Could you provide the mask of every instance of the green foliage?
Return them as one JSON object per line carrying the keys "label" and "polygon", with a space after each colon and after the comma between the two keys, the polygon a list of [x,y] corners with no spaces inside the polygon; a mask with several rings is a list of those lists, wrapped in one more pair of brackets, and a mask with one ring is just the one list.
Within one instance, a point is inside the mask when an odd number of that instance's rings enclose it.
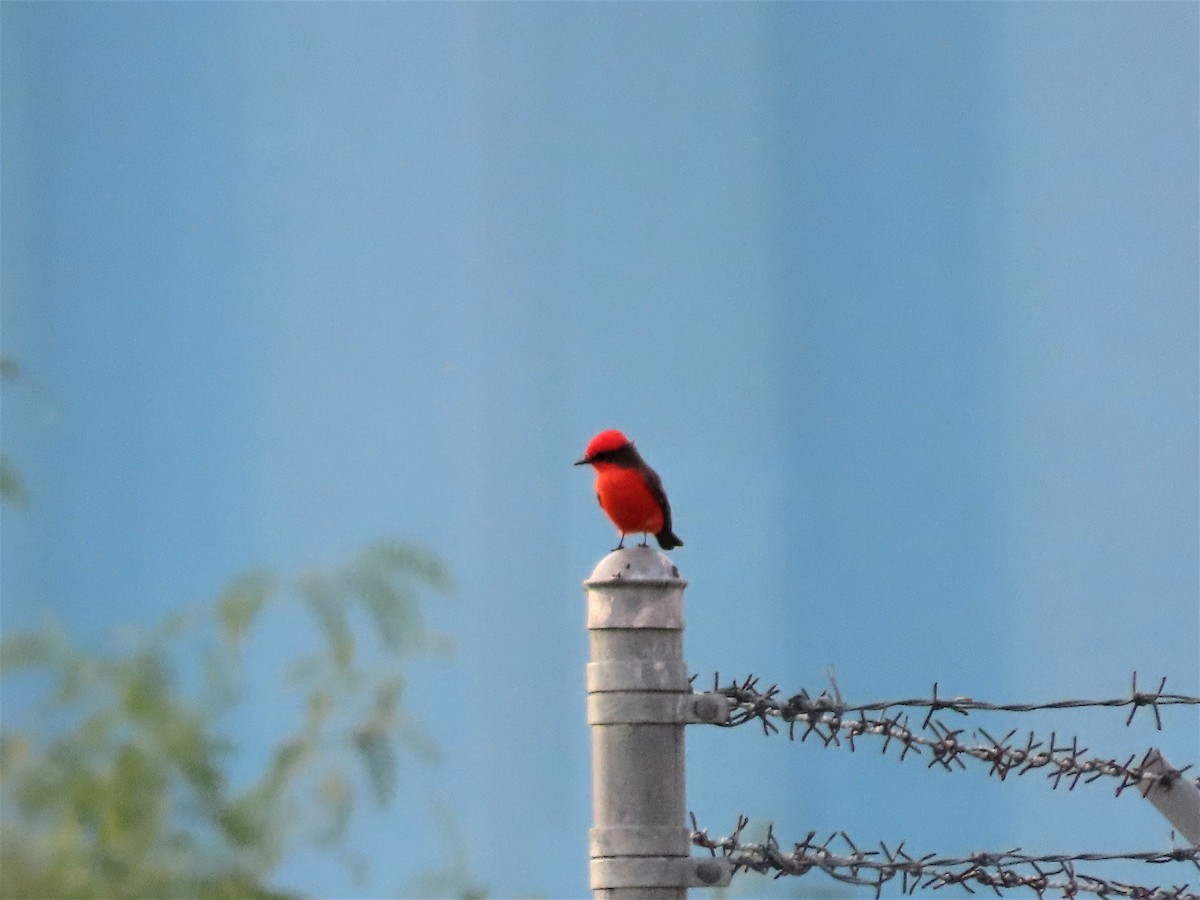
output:
{"label": "green foliage", "polygon": [[240,646],[248,629],[255,617],[274,591],[274,579],[270,573],[260,570],[245,573],[233,581],[218,600],[216,610],[223,637],[233,646]]}
{"label": "green foliage", "polygon": [[457,821],[451,812],[444,807],[435,807],[433,817],[434,826],[450,852],[447,862],[440,868],[423,873],[415,878],[403,893],[407,896],[426,897],[455,897],[461,900],[485,900],[488,891],[470,878],[468,862],[468,845],[459,829]]}
{"label": "green foliage", "polygon": [[[17,469],[11,462],[6,454],[0,452],[0,501],[7,503],[24,504],[27,500],[27,495],[24,483]],[[20,367],[16,360],[10,356],[0,354],[0,380],[16,380],[20,374]]]}
{"label": "green foliage", "polygon": [[0,676],[16,670],[51,666],[62,663],[67,658],[69,651],[65,634],[60,629],[3,636],[0,640]]}
{"label": "green foliage", "polygon": [[6,454],[0,453],[0,500],[10,503],[23,504],[27,502],[27,493],[21,476]]}
{"label": "green foliage", "polygon": [[[307,572],[285,590],[262,570],[242,574],[210,605],[173,616],[131,649],[93,654],[73,646],[61,630],[9,635],[0,640],[0,676],[24,680],[45,693],[35,721],[19,732],[6,719],[0,739],[0,897],[283,898],[266,884],[286,853],[304,845],[337,849],[355,810],[365,796],[382,805],[396,799],[402,759],[436,761],[439,747],[404,709],[404,667],[414,657],[444,654],[450,642],[426,626],[418,599],[425,593],[449,594],[452,580],[436,557],[408,543],[384,543],[369,547],[341,566]],[[294,620],[293,610],[308,611],[319,637],[314,650],[294,652],[289,671],[297,699],[298,727],[278,740],[261,772],[247,784],[233,784],[227,773],[234,749],[221,727],[246,696],[244,663],[272,608]]]}

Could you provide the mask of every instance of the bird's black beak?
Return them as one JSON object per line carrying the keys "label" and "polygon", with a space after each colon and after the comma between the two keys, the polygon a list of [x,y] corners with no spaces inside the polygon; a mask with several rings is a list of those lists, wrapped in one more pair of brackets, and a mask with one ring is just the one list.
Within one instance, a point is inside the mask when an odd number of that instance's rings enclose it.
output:
{"label": "bird's black beak", "polygon": [[572,464],[576,466],[590,464],[591,460],[589,458],[585,457]]}

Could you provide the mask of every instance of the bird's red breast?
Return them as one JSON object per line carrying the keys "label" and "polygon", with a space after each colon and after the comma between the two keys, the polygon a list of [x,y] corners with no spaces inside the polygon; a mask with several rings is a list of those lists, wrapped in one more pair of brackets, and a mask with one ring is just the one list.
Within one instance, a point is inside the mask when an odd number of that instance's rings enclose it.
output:
{"label": "bird's red breast", "polygon": [[594,464],[597,471],[595,486],[600,505],[621,533],[630,534],[643,532],[655,534],[662,530],[664,521],[664,512],[658,500],[647,484],[645,476],[639,469],[623,467],[612,463],[599,462]]}

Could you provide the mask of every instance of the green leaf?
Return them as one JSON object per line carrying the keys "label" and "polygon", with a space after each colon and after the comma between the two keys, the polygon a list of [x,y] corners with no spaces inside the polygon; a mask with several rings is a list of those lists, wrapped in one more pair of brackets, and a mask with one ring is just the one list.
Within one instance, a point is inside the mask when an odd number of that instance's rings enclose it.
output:
{"label": "green leaf", "polygon": [[176,888],[176,896],[202,897],[206,900],[301,900],[301,895],[270,889],[261,885],[253,875],[235,872],[232,872],[211,878],[201,879],[181,891],[182,885]]}
{"label": "green leaf", "polygon": [[0,500],[18,504],[25,504],[28,498],[23,481],[17,469],[11,462],[6,454],[0,452]]}
{"label": "green leaf", "polygon": [[344,835],[353,806],[353,798],[349,782],[343,775],[332,773],[322,779],[317,789],[317,800],[328,816],[328,823],[318,839],[321,843],[328,845],[334,843]]}
{"label": "green leaf", "polygon": [[414,545],[397,542],[375,544],[361,553],[343,570],[342,577],[347,590],[362,600],[375,625],[377,634],[384,647],[395,654],[417,653],[444,656],[452,644],[448,637],[430,631],[425,624],[416,592],[418,584],[445,594],[453,590],[452,580],[443,565],[431,554]]}
{"label": "green leaf", "polygon": [[434,631],[428,631],[425,637],[423,652],[430,656],[441,659],[448,659],[455,655],[457,644],[453,635]]}
{"label": "green leaf", "polygon": [[54,698],[59,704],[68,704],[78,701],[87,690],[95,688],[99,684],[107,684],[107,680],[102,680],[101,667],[96,660],[77,654],[61,665],[59,686]]}
{"label": "green leaf", "polygon": [[221,808],[217,814],[217,824],[225,838],[236,847],[244,849],[267,849],[265,845],[272,844],[271,830],[275,823],[272,818],[271,811],[272,803],[265,797],[256,791]]}
{"label": "green leaf", "polygon": [[353,661],[355,645],[345,614],[343,594],[326,575],[318,572],[312,572],[302,577],[297,585],[304,601],[316,618],[327,640],[336,665],[340,669],[347,669]]}
{"label": "green leaf", "polygon": [[436,763],[440,761],[442,753],[440,745],[430,734],[414,721],[406,716],[401,716],[393,729],[397,739],[404,748],[418,758],[427,763]]}
{"label": "green leaf", "polygon": [[328,690],[316,689],[310,693],[307,706],[307,726],[311,734],[318,732],[328,719],[333,708],[333,700]]}
{"label": "green leaf", "polygon": [[412,880],[407,890],[401,892],[406,896],[458,898],[462,900],[484,900],[488,895],[488,891],[469,876],[469,846],[454,815],[443,803],[435,803],[432,809],[432,816],[435,829],[446,848],[447,858],[443,866],[419,875]]}
{"label": "green leaf", "polygon": [[123,665],[119,676],[123,710],[134,720],[153,722],[160,716],[164,707],[168,703],[167,696],[172,679],[166,663],[158,653],[153,651],[143,651]]}
{"label": "green leaf", "polygon": [[172,763],[204,802],[217,802],[222,792],[224,778],[215,758],[222,745],[210,736],[204,723],[187,711],[180,710],[176,714],[164,716],[157,729],[159,738]]}
{"label": "green leaf", "polygon": [[132,838],[147,846],[153,839],[168,806],[167,789],[167,774],[159,764],[138,748],[126,745],[118,753],[113,774],[111,797],[111,812],[108,817],[108,825],[116,838],[124,842]]}
{"label": "green leaf", "polygon": [[252,570],[241,575],[228,586],[218,601],[217,614],[223,636],[233,644],[240,645],[250,625],[275,588],[274,577],[266,570]]}
{"label": "green leaf", "polygon": [[388,679],[377,688],[376,692],[372,717],[375,721],[385,723],[388,727],[395,720],[396,714],[403,691],[404,683],[401,676],[397,675]]}
{"label": "green leaf", "polygon": [[8,380],[18,378],[20,374],[20,366],[18,362],[14,357],[7,355],[0,355],[0,379]]}
{"label": "green leaf", "polygon": [[444,564],[431,552],[415,544],[397,541],[383,541],[372,545],[359,554],[354,564],[373,568],[378,567],[393,573],[420,580],[428,587],[445,595],[451,594],[454,590],[453,580]]}
{"label": "green leaf", "polygon": [[293,774],[313,751],[310,742],[296,738],[286,742],[276,749],[272,756],[271,764],[260,788],[261,793],[266,797],[272,799],[281,796]]}
{"label": "green leaf", "polygon": [[356,730],[353,741],[366,769],[367,776],[377,803],[384,806],[394,798],[397,782],[397,769],[395,752],[385,733],[373,727],[367,727]]}
{"label": "green leaf", "polygon": [[101,709],[85,718],[80,724],[75,733],[75,737],[82,746],[101,747],[106,745],[116,730],[120,722],[120,717],[110,709]]}
{"label": "green leaf", "polygon": [[60,629],[46,630],[13,634],[0,638],[0,674],[7,674],[12,671],[22,669],[50,667],[59,663],[68,650],[67,639]]}
{"label": "green leaf", "polygon": [[11,779],[15,770],[24,763],[29,760],[32,754],[32,748],[29,739],[22,735],[13,736],[0,734],[0,772],[4,773],[6,779]]}
{"label": "green leaf", "polygon": [[360,851],[347,851],[342,853],[342,860],[350,874],[352,884],[356,890],[361,891],[367,886],[370,873],[369,863],[366,854]]}
{"label": "green leaf", "polygon": [[425,628],[416,610],[414,599],[410,591],[398,587],[382,572],[363,566],[354,566],[345,573],[347,585],[364,603],[375,625],[380,640],[387,649],[395,653],[420,648]]}

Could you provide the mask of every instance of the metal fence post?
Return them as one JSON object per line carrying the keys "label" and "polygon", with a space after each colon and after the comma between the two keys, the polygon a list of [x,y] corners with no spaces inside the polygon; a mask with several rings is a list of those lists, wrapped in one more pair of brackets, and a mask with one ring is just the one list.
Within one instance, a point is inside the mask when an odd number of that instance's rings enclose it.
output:
{"label": "metal fence post", "polygon": [[1169,777],[1169,781],[1152,784],[1143,794],[1176,829],[1194,846],[1200,847],[1200,789],[1167,761],[1157,748],[1151,748],[1141,766],[1143,771],[1152,775]]}
{"label": "metal fence post", "polygon": [[597,900],[650,900],[685,900],[688,887],[728,884],[730,872],[725,860],[689,857],[690,833],[685,821],[684,725],[691,722],[721,722],[728,717],[728,704],[723,696],[692,693],[682,651],[684,580],[668,557],[647,547],[633,547],[615,551],[600,561],[586,583],[591,660],[587,666],[588,720],[592,728],[593,778],[593,827],[590,832],[591,886]]}

